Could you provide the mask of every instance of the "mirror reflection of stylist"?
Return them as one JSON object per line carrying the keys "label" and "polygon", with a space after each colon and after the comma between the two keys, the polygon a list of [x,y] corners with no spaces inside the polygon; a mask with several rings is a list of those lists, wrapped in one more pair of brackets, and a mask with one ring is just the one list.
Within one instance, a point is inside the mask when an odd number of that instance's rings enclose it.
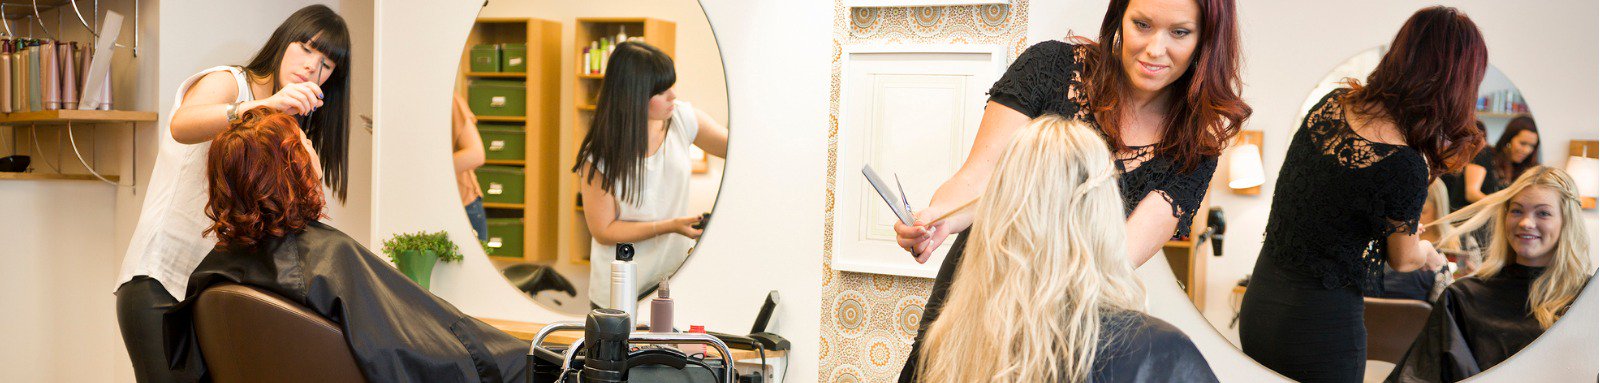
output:
{"label": "mirror reflection of stylist", "polygon": [[1400,272],[1440,268],[1447,261],[1430,242],[1419,239],[1419,219],[1430,183],[1436,177],[1462,167],[1483,145],[1482,133],[1473,126],[1475,94],[1485,72],[1487,52],[1481,32],[1465,14],[1448,7],[1427,7],[1413,14],[1400,29],[1389,50],[1363,84],[1353,79],[1324,96],[1309,112],[1294,136],[1279,174],[1260,255],[1256,261],[1240,314],[1240,340],[1243,351],[1262,365],[1298,382],[1361,382],[1367,361],[1363,291],[1381,291],[1385,264]]}
{"label": "mirror reflection of stylist", "polygon": [[[961,232],[941,266],[920,327],[924,331],[936,319],[964,250],[972,215],[959,209],[983,190],[1012,134],[1036,116],[1054,114],[1091,123],[1107,137],[1120,175],[1118,182],[1126,215],[1127,253],[1133,266],[1144,264],[1169,239],[1187,235],[1193,215],[1202,202],[1222,149],[1252,111],[1239,97],[1239,46],[1233,0],[1112,0],[1101,24],[1099,43],[1048,41],[1036,44],[1020,55],[993,87],[970,155],[956,174],[936,191],[929,206],[917,213],[914,227],[896,223],[899,244],[923,263],[949,234]],[[900,377],[907,381],[915,365],[908,362]],[[928,221],[952,211],[958,212],[937,222]],[[916,361],[918,345],[914,343],[910,361]]]}
{"label": "mirror reflection of stylist", "polygon": [[609,263],[615,259],[615,244],[633,243],[638,287],[652,286],[683,261],[701,230],[694,227],[700,222],[700,216],[688,213],[691,169],[690,144],[716,156],[725,157],[728,131],[704,112],[694,108],[687,102],[677,100],[673,90],[676,74],[672,59],[655,47],[640,42],[623,42],[611,54],[592,123],[580,146],[573,171],[579,174],[585,221],[593,239],[590,255],[590,297],[593,305],[610,308]]}
{"label": "mirror reflection of stylist", "polygon": [[153,168],[140,217],[123,261],[116,292],[118,320],[138,381],[172,381],[162,346],[163,313],[184,295],[189,275],[216,244],[215,237],[201,234],[211,223],[203,211],[207,199],[206,158],[209,142],[251,108],[264,107],[307,118],[303,135],[312,149],[311,158],[326,175],[323,180],[341,201],[345,198],[347,153],[349,34],[344,20],[325,5],[310,5],[288,16],[246,66],[216,66],[191,76],[179,88],[169,124],[161,127],[157,159]]}
{"label": "mirror reflection of stylist", "polygon": [[1526,170],[1539,165],[1538,153],[1540,140],[1536,125],[1532,117],[1524,115],[1512,119],[1508,124],[1492,149],[1483,151],[1469,163],[1463,171],[1464,195],[1467,202],[1476,202],[1488,195],[1503,189],[1513,180]]}

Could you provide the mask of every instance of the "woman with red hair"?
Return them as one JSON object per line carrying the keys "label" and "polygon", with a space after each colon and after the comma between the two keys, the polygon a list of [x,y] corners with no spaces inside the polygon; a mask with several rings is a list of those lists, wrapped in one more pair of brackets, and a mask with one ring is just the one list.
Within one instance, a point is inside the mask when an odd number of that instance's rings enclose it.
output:
{"label": "woman with red hair", "polygon": [[[1170,239],[1188,236],[1191,221],[1203,200],[1221,151],[1253,111],[1240,97],[1239,36],[1233,0],[1111,0],[1095,42],[1082,38],[1037,43],[1021,54],[993,87],[970,154],[961,168],[936,191],[929,206],[916,214],[914,225],[895,224],[899,245],[924,263],[950,233],[961,233],[943,262],[927,304],[918,339],[937,318],[965,250],[974,215],[962,209],[981,194],[1013,134],[1035,118],[1048,114],[1088,123],[1105,138],[1114,162],[1125,217],[1127,258],[1135,268],[1151,258]],[[919,345],[915,343],[900,380],[914,382]]]}
{"label": "woman with red hair", "polygon": [[1418,222],[1430,182],[1440,175],[1461,168],[1483,145],[1482,133],[1473,124],[1477,89],[1484,75],[1487,55],[1483,37],[1473,22],[1457,9],[1435,6],[1417,11],[1401,28],[1389,50],[1363,84],[1347,79],[1348,87],[1333,90],[1311,109],[1292,140],[1278,179],[1261,254],[1257,260],[1240,315],[1242,351],[1265,366],[1293,380],[1304,382],[1361,382],[1366,358],[1366,330],[1363,323],[1363,291],[1381,291],[1385,263],[1400,273],[1424,268],[1438,270],[1446,261],[1431,244],[1418,238]]}
{"label": "woman with red hair", "polygon": [[264,107],[246,111],[239,122],[213,139],[206,162],[210,197],[204,212],[213,222],[205,231],[219,240],[215,249],[202,260],[188,280],[185,300],[165,315],[167,353],[179,381],[206,381],[206,371],[192,322],[194,298],[209,287],[225,283],[242,284],[273,292],[339,323],[366,378],[371,381],[467,382],[524,380],[527,344],[467,315],[413,283],[392,266],[338,230],[319,222],[325,204],[315,159],[304,149],[308,143],[293,116]]}

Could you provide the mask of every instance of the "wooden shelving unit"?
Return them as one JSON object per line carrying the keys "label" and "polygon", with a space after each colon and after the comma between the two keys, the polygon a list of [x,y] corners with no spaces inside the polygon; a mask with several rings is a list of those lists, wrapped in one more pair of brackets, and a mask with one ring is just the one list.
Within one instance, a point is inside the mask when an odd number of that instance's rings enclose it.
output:
{"label": "wooden shelving unit", "polygon": [[[520,203],[485,203],[484,207],[492,212],[490,216],[519,216],[523,218],[523,254],[494,254],[501,259],[520,259],[531,263],[553,262],[551,249],[557,247],[558,180],[562,169],[559,154],[560,106],[561,23],[538,18],[478,18],[469,34],[461,59],[456,91],[466,95],[466,85],[475,80],[524,80],[526,88],[526,114],[522,116],[478,116],[478,122],[518,123],[523,125],[526,144],[525,159],[486,161],[486,165],[515,166],[524,167],[524,201]],[[495,43],[526,43],[527,72],[470,72],[470,46]]]}
{"label": "wooden shelving unit", "polygon": [[72,123],[98,124],[103,123],[123,123],[156,122],[158,115],[153,112],[122,111],[78,110],[48,110],[35,112],[21,112],[0,114],[0,125],[20,125],[24,124],[49,125]]}
{"label": "wooden shelving unit", "polygon": [[1509,119],[1521,116],[1526,115],[1526,113],[1500,113],[1494,112],[1480,111],[1476,113],[1477,117],[1482,118],[1490,118]]}
{"label": "wooden shelving unit", "polygon": [[[676,26],[672,21],[642,18],[577,18],[572,49],[565,57],[576,60],[573,64],[573,75],[576,79],[572,107],[575,111],[574,125],[571,130],[562,132],[562,155],[566,158],[576,158],[577,149],[585,135],[594,116],[596,101],[604,80],[604,73],[583,72],[582,50],[602,38],[613,38],[621,31],[631,38],[637,37],[675,58]],[[586,264],[589,257],[591,238],[585,221],[583,207],[577,204],[579,178],[575,175],[561,177],[560,191],[561,205],[571,207],[560,209],[561,234],[562,252],[573,263]]]}
{"label": "wooden shelving unit", "polygon": [[[57,180],[80,181],[98,181],[98,179],[92,175],[68,174],[38,173],[24,173],[0,172],[0,180]],[[106,179],[116,183],[120,180],[119,176],[113,175],[103,175]]]}
{"label": "wooden shelving unit", "polygon": [[526,78],[526,73],[520,72],[466,72],[464,75],[469,78],[494,78],[517,79]]}
{"label": "wooden shelving unit", "polygon": [[[76,128],[79,124],[94,127],[112,125],[131,129],[138,123],[155,122],[158,116],[155,112],[85,110],[66,109],[29,112],[0,113],[0,125],[6,125],[18,128],[25,127],[32,129],[40,127],[67,127]],[[28,173],[0,172],[0,180],[54,180],[77,181],[101,181],[100,177],[90,174]],[[105,181],[120,185],[121,177],[115,175],[101,174]],[[129,146],[136,146],[137,142],[131,142]],[[68,148],[57,148],[57,150],[71,150]],[[31,156],[37,157],[38,153],[32,153]],[[37,170],[40,166],[30,166]]]}
{"label": "wooden shelving unit", "polygon": [[1207,257],[1210,252],[1208,241],[1200,241],[1199,236],[1208,228],[1208,213],[1210,209],[1208,196],[1203,200],[1191,222],[1190,235],[1187,239],[1168,241],[1163,247],[1161,252],[1166,258],[1175,276],[1187,295],[1197,308],[1204,308],[1206,281],[1206,271]]}
{"label": "wooden shelving unit", "polygon": [[500,122],[523,123],[527,122],[527,116],[478,116],[478,122]]}

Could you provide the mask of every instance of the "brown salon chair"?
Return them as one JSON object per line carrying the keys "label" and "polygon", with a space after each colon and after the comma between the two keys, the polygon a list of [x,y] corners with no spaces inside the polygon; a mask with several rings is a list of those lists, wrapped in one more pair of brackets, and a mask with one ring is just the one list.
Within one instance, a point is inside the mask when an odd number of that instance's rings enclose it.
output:
{"label": "brown salon chair", "polygon": [[215,383],[257,382],[366,382],[339,325],[293,302],[272,293],[243,285],[227,284],[210,288],[201,293],[194,312],[194,324],[203,357]]}
{"label": "brown salon chair", "polygon": [[1367,332],[1367,359],[1394,363],[1398,363],[1403,355],[1408,350],[1423,328],[1431,311],[1431,305],[1423,301],[1411,299],[1396,299],[1365,297],[1364,302],[1365,309],[1364,322]]}

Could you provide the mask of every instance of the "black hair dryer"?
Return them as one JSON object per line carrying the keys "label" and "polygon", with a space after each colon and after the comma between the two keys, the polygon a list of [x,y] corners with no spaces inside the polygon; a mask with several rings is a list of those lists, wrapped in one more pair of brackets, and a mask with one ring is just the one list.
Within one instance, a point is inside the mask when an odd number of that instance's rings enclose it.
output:
{"label": "black hair dryer", "polygon": [[1222,207],[1211,207],[1208,212],[1207,220],[1207,228],[1201,235],[1200,241],[1210,240],[1214,256],[1219,257],[1223,255],[1223,245],[1224,235],[1226,231],[1226,224]]}

